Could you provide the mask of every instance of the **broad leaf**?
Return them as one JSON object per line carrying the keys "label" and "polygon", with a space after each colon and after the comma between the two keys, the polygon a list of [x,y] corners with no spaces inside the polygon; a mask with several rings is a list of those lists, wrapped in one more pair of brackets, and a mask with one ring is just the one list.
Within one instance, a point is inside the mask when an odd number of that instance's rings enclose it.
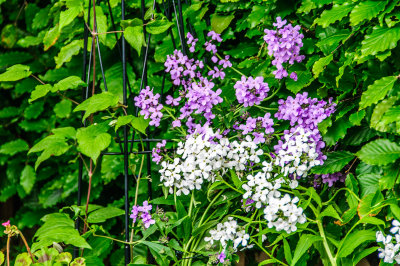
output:
{"label": "broad leaf", "polygon": [[365,36],[365,40],[362,43],[361,52],[363,57],[371,55],[375,55],[379,52],[385,51],[389,49],[392,49],[396,47],[397,43],[400,39],[400,27],[398,26],[396,27],[390,28],[374,27],[372,34]]}
{"label": "broad leaf", "polygon": [[387,1],[374,1],[368,0],[370,1],[361,1],[358,5],[354,7],[350,14],[350,20],[351,26],[354,26],[365,20],[369,20],[377,16],[385,7],[387,3]]}
{"label": "broad leaf", "polygon": [[30,103],[38,99],[47,95],[47,93],[51,91],[52,90],[52,86],[50,84],[47,84],[43,85],[37,85],[33,91],[32,90],[31,96],[28,101]]}
{"label": "broad leaf", "polygon": [[321,166],[316,166],[312,168],[312,172],[318,174],[326,174],[335,173],[341,171],[345,165],[346,166],[355,156],[351,153],[346,151],[337,151],[335,152],[329,153],[327,154],[327,158]]}
{"label": "broad leaf", "polygon": [[26,151],[29,150],[29,146],[28,146],[27,142],[21,139],[18,139],[11,141],[4,144],[0,147],[0,154],[4,154],[12,156],[20,152]]}
{"label": "broad leaf", "polygon": [[83,86],[87,84],[81,80],[82,79],[76,76],[71,76],[64,79],[63,79],[54,85],[54,86],[51,90],[52,92],[59,91],[64,91],[70,89],[74,89],[80,86]]}
{"label": "broad leaf", "polygon": [[375,106],[370,122],[371,127],[379,131],[386,132],[390,131],[389,130],[388,125],[385,120],[382,119],[382,118],[386,111],[390,109],[396,101],[398,97],[392,97],[383,100]]}
{"label": "broad leaf", "polygon": [[119,98],[115,95],[109,92],[104,92],[102,93],[93,95],[93,96],[86,100],[75,108],[73,112],[81,111],[85,111],[85,113],[82,119],[83,121],[87,118],[92,114],[99,111],[104,110],[110,107],[114,107],[118,104]]}
{"label": "broad leaf", "polygon": [[373,165],[385,165],[393,162],[400,158],[400,146],[397,144],[387,139],[379,139],[372,141],[362,147],[360,151],[357,154],[360,160],[368,164]]}
{"label": "broad leaf", "polygon": [[77,132],[76,136],[78,143],[78,150],[93,160],[96,165],[96,163],[101,151],[105,149],[110,145],[111,141],[111,136],[107,133],[106,133],[108,129],[107,125],[101,124],[95,124],[85,128],[79,128]]}
{"label": "broad leaf", "polygon": [[28,194],[31,192],[31,191],[35,183],[36,178],[36,174],[32,166],[28,165],[26,165],[22,171],[21,175],[20,184],[24,189],[27,195]]}
{"label": "broad leaf", "polygon": [[126,40],[137,52],[140,57],[142,46],[146,45],[145,44],[143,33],[143,27],[141,26],[132,26],[134,27],[129,27],[124,30],[124,35]]}
{"label": "broad leaf", "polygon": [[32,71],[31,73],[29,66],[21,65],[22,64],[18,64],[7,68],[7,69],[5,73],[0,74],[0,81],[16,81],[27,77],[31,75]]}
{"label": "broad leaf", "polygon": [[371,105],[376,103],[384,98],[388,92],[392,89],[394,84],[397,79],[397,76],[388,76],[375,81],[372,85],[369,85],[367,90],[362,94],[360,105],[360,109],[363,109]]}
{"label": "broad leaf", "polygon": [[54,59],[57,65],[56,68],[60,68],[64,63],[69,62],[70,62],[73,56],[78,54],[81,49],[82,47],[83,49],[83,40],[75,40],[65,46],[63,46],[58,54]]}
{"label": "broad leaf", "polygon": [[315,78],[317,78],[327,65],[331,62],[333,58],[333,54],[331,54],[325,57],[320,58],[319,60],[315,62],[312,68],[312,72],[313,72]]}
{"label": "broad leaf", "polygon": [[152,21],[146,25],[146,31],[150,33],[151,34],[159,34],[164,32],[170,28],[170,27],[174,24],[166,20],[155,20],[153,21]]}
{"label": "broad leaf", "polygon": [[216,13],[211,16],[211,29],[217,33],[222,33],[229,25],[234,18],[234,15],[223,16]]}
{"label": "broad leaf", "polygon": [[62,28],[69,25],[78,15],[81,11],[82,9],[79,7],[73,7],[61,12],[60,11],[59,29],[60,33],[62,29]]}
{"label": "broad leaf", "polygon": [[381,175],[373,173],[366,173],[357,176],[357,179],[360,185],[361,191],[361,197],[363,197],[369,194],[373,194],[376,193],[377,190],[379,190],[379,180],[381,177]]}
{"label": "broad leaf", "polygon": [[340,249],[338,252],[338,257],[345,257],[353,253],[354,250],[362,244],[366,242],[376,241],[376,231],[374,230],[361,230],[357,231],[354,231],[343,240],[342,239],[342,244]]}
{"label": "broad leaf", "polygon": [[313,24],[317,24],[320,25],[324,28],[337,21],[338,20],[340,20],[349,14],[349,13],[353,8],[353,4],[346,2],[345,3],[341,5],[335,4],[330,10],[326,10],[322,12],[321,17],[316,19]]}
{"label": "broad leaf", "polygon": [[314,242],[322,240],[322,238],[318,236],[309,234],[302,234],[297,244],[293,257],[292,262],[290,265],[294,266],[299,261],[302,256],[311,246]]}
{"label": "broad leaf", "polygon": [[88,222],[91,223],[100,223],[104,222],[108,219],[125,214],[125,211],[115,207],[107,207],[99,209],[98,209],[90,213],[88,217]]}

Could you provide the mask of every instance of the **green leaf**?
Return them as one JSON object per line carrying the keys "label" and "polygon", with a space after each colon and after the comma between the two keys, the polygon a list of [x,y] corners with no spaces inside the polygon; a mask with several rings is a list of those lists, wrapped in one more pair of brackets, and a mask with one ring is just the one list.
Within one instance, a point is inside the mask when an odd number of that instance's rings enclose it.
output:
{"label": "green leaf", "polygon": [[42,101],[38,101],[33,104],[29,105],[24,111],[24,116],[26,120],[34,119],[38,118],[41,113],[43,112],[44,108],[44,102]]}
{"label": "green leaf", "polygon": [[88,127],[84,128],[79,128],[77,132],[76,136],[78,143],[78,150],[84,154],[92,159],[95,164],[96,163],[101,151],[105,149],[110,145],[111,141],[111,136],[107,133],[106,133],[108,129],[107,125],[103,124],[93,124]]}
{"label": "green leaf", "polygon": [[49,17],[49,10],[51,6],[52,5],[48,5],[44,8],[41,8],[36,14],[32,22],[32,28],[35,29],[40,29],[46,26],[48,23],[51,17],[50,15]]}
{"label": "green leaf", "polygon": [[361,22],[365,20],[370,20],[375,17],[382,11],[383,11],[387,3],[387,1],[361,1],[358,5],[354,7],[350,14],[350,24],[351,26],[355,26],[359,24]]}
{"label": "green leaf", "polygon": [[360,151],[356,154],[360,160],[368,164],[373,165],[385,165],[391,163],[400,158],[400,146],[397,144],[387,139],[379,139],[372,141],[362,147]]}
{"label": "green leaf", "polygon": [[312,68],[312,72],[313,72],[315,78],[317,78],[327,65],[331,62],[333,58],[333,54],[331,54],[325,57],[320,58],[319,60],[315,62]]}
{"label": "green leaf", "polygon": [[385,222],[382,220],[375,217],[369,216],[364,216],[361,220],[360,218],[360,223],[367,224],[380,225],[385,226]]}
{"label": "green leaf", "polygon": [[332,205],[330,205],[324,209],[320,214],[319,216],[320,218],[325,217],[331,217],[336,219],[342,221],[342,220],[339,215],[337,211],[336,211]]}
{"label": "green leaf", "polygon": [[344,18],[352,10],[354,5],[350,3],[346,2],[345,3],[341,5],[335,4],[330,10],[326,10],[322,12],[321,17],[316,19],[313,24],[317,24],[320,25],[324,28],[328,27],[331,24],[335,22]]}
{"label": "green leaf", "polygon": [[[46,51],[54,45],[57,41],[60,35],[59,27],[57,23],[55,26],[47,31],[43,39],[44,49],[44,51]],[[64,47],[61,49],[62,50]]]}
{"label": "green leaf", "polygon": [[6,72],[0,74],[0,81],[16,81],[30,76],[32,72],[30,70],[29,66],[21,65],[22,64],[17,64],[7,68]]}
{"label": "green leaf", "polygon": [[83,40],[75,40],[70,43],[66,45],[61,48],[59,53],[58,54],[54,59],[56,64],[56,68],[60,68],[64,63],[69,62],[70,62],[73,56],[78,54],[83,46]]}
{"label": "green leaf", "polygon": [[304,70],[306,71],[296,71],[298,78],[297,82],[292,79],[286,79],[285,81],[287,89],[296,94],[309,83],[312,77],[312,76],[309,70]]}
{"label": "green leaf", "polygon": [[353,125],[357,126],[361,125],[361,122],[365,116],[366,113],[365,110],[361,110],[358,112],[354,113],[349,116],[349,120]]}
{"label": "green leaf", "polygon": [[399,122],[400,120],[400,106],[395,106],[391,107],[385,112],[383,117],[381,118],[383,123],[388,124],[392,123],[393,122]]}
{"label": "green leaf", "polygon": [[117,131],[120,127],[131,123],[134,118],[134,116],[132,115],[129,115],[125,116],[119,116],[115,125],[115,131]]}
{"label": "green leaf", "polygon": [[[357,181],[352,173],[348,174],[345,180],[345,184],[347,188],[351,190],[354,194],[358,196],[359,192],[358,182]],[[346,200],[348,203],[350,208],[356,209],[356,208],[358,205],[358,201],[356,197],[348,192],[346,192]]]}
{"label": "green leaf", "polygon": [[31,191],[35,183],[36,178],[36,174],[32,166],[28,165],[26,165],[22,171],[21,176],[20,183],[21,185],[24,189],[27,195],[28,194],[31,192]]}
{"label": "green leaf", "polygon": [[316,174],[326,174],[335,173],[341,171],[345,165],[346,166],[355,156],[351,153],[346,151],[335,151],[337,152],[332,152],[327,154],[327,159],[325,160],[323,165],[313,167],[312,172]]}
{"label": "green leaf", "polygon": [[132,26],[134,27],[129,27],[124,30],[124,35],[126,39],[126,40],[137,52],[140,57],[142,46],[146,45],[145,44],[143,33],[143,27],[141,26]]}
{"label": "green leaf", "polygon": [[292,256],[290,246],[287,240],[284,237],[283,241],[284,247],[285,260],[286,259],[289,265],[292,263]]}
{"label": "green leaf", "polygon": [[362,41],[361,52],[362,56],[365,57],[371,55],[375,55],[379,52],[386,51],[386,50],[395,48],[397,45],[397,43],[400,39],[400,28],[398,25],[397,27],[387,28],[378,27],[374,27],[372,34],[366,35],[364,40]]}
{"label": "green leaf", "polygon": [[131,123],[134,128],[140,132],[144,134],[146,134],[146,130],[149,125],[150,120],[148,119],[144,119],[143,115],[138,117],[135,117],[133,118]]}
{"label": "green leaf", "polygon": [[82,119],[82,121],[89,117],[92,114],[99,111],[104,110],[110,107],[114,107],[118,104],[119,98],[115,95],[109,92],[102,92],[102,93],[94,95],[77,106],[74,110],[74,112],[81,111],[85,111],[85,113]]}
{"label": "green leaf", "polygon": [[20,64],[30,60],[32,59],[32,55],[28,53],[24,52],[12,51],[9,52],[4,52],[1,54],[0,55],[0,68],[8,67],[16,64]]}
{"label": "green leaf", "polygon": [[366,173],[357,176],[357,179],[360,185],[361,191],[361,197],[365,197],[367,195],[372,193],[372,194],[376,193],[377,190],[379,190],[379,180],[381,176],[381,175],[373,173]]}
{"label": "green leaf", "polygon": [[50,84],[47,84],[43,85],[37,85],[33,91],[32,90],[31,96],[28,101],[30,103],[38,99],[47,95],[47,93],[51,91],[52,90],[52,86]]}
{"label": "green leaf", "polygon": [[110,207],[106,207],[94,211],[89,214],[88,218],[88,222],[91,223],[100,223],[104,222],[108,219],[125,214],[124,210],[118,209],[120,208]]}
{"label": "green leaf", "polygon": [[143,24],[142,20],[138,18],[133,18],[135,19],[126,20],[122,20],[120,24],[123,29],[126,29],[127,27],[134,26],[139,26],[143,27]]}
{"label": "green leaf", "polygon": [[21,139],[17,139],[6,143],[1,146],[0,149],[0,154],[4,154],[12,156],[20,152],[26,151],[29,150],[29,147],[27,142]]}
{"label": "green leaf", "polygon": [[60,33],[62,29],[63,28],[69,25],[79,14],[81,11],[82,10],[81,7],[73,7],[61,12],[60,11],[59,28]]}
{"label": "green leaf", "polygon": [[64,99],[63,100],[56,104],[53,109],[57,117],[62,118],[68,118],[71,112],[72,108],[72,102],[68,100]]}
{"label": "green leaf", "polygon": [[63,242],[66,244],[70,244],[77,247],[92,249],[86,241],[79,233],[74,227],[74,220],[70,219],[68,215],[61,213],[52,213],[54,214],[49,214],[43,217],[44,224],[39,228],[34,237],[38,240],[32,246],[32,252],[33,252],[41,248],[46,247],[50,245],[54,242],[58,243]]}
{"label": "green leaf", "polygon": [[0,252],[0,264],[1,266],[4,262],[4,254],[1,250]]}
{"label": "green leaf", "polygon": [[151,34],[160,34],[164,32],[170,28],[173,24],[167,20],[155,20],[153,21],[152,21],[146,25],[146,31],[150,33]]}
{"label": "green leaf", "polygon": [[206,232],[209,228],[213,227],[218,224],[219,221],[217,220],[212,220],[214,221],[210,221],[202,225],[194,230],[193,229],[192,236],[195,236],[201,233],[202,233]]}
{"label": "green leaf", "polygon": [[354,254],[353,259],[352,258],[353,265],[359,265],[359,263],[362,259],[375,252],[379,247],[375,246],[377,247],[372,247],[364,249],[359,253]]}
{"label": "green leaf", "polygon": [[18,254],[15,260],[15,262],[14,266],[23,266],[30,265],[32,264],[32,260],[30,256],[27,252],[22,253]]}
{"label": "green leaf", "polygon": [[373,84],[368,86],[368,88],[362,95],[360,103],[360,109],[363,109],[371,105],[376,103],[384,98],[388,92],[392,89],[394,84],[397,79],[397,76],[388,76],[375,81]]}
{"label": "green leaf", "polygon": [[325,135],[323,135],[323,139],[326,143],[326,145],[330,146],[335,145],[337,141],[345,137],[349,128],[352,127],[352,124],[344,119],[345,118],[341,118],[334,122],[333,126],[330,127]]}
{"label": "green leaf", "polygon": [[331,35],[325,37],[320,35],[320,39],[322,39],[315,45],[318,47],[326,54],[332,53],[338,46],[340,42],[344,40],[350,36],[350,31],[346,29],[342,30],[339,30],[334,33]]}
{"label": "green leaf", "polygon": [[322,240],[322,238],[318,236],[309,234],[302,234],[298,242],[294,253],[292,262],[290,265],[294,266],[299,261],[302,256],[311,246],[314,242]]}
{"label": "green leaf", "polygon": [[376,241],[376,231],[372,230],[358,230],[360,231],[355,231],[353,232],[344,239],[342,240],[341,247],[338,252],[338,258],[345,257],[353,253],[354,250],[362,244],[366,242]]}
{"label": "green leaf", "polygon": [[354,53],[349,53],[346,60],[343,64],[339,69],[339,74],[336,78],[336,87],[340,88],[339,87],[339,82],[343,75],[347,66],[351,65],[352,61],[353,63]]}
{"label": "green leaf", "polygon": [[50,90],[53,92],[60,91],[64,91],[70,89],[74,89],[80,86],[84,86],[87,84],[81,80],[82,79],[76,76],[70,76],[64,79],[63,79],[54,85],[54,87]]}
{"label": "green leaf", "polygon": [[398,97],[390,97],[390,98],[382,100],[381,102],[376,105],[372,114],[370,122],[371,127],[379,131],[385,132],[389,131],[388,124],[382,118],[386,111],[391,108],[396,101]]}
{"label": "green leaf", "polygon": [[211,17],[211,29],[217,33],[222,33],[229,25],[234,18],[235,16],[232,14],[227,16],[223,16],[216,13],[214,13]]}

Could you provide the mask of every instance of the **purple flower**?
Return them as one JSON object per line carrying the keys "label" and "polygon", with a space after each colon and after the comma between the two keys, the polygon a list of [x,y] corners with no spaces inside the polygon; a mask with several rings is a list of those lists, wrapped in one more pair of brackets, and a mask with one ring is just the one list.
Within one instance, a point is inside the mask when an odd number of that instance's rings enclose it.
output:
{"label": "purple flower", "polygon": [[[302,39],[304,38],[304,35],[299,33],[301,27],[298,25],[294,27],[290,23],[286,25],[287,21],[277,17],[277,22],[272,25],[278,28],[275,30],[271,30],[265,29],[264,31],[266,35],[264,36],[264,40],[268,45],[268,54],[274,57],[272,64],[276,66],[277,69],[273,73],[277,79],[281,79],[288,76],[288,73],[283,64],[287,64],[292,65],[296,62],[301,62],[305,57],[304,55],[300,55],[300,50],[303,45]],[[297,81],[297,75],[293,72],[290,76],[293,80]]]}
{"label": "purple flower", "polygon": [[236,82],[234,86],[236,93],[236,97],[239,103],[243,103],[244,107],[256,105],[260,104],[262,100],[266,98],[268,94],[269,88],[267,83],[263,82],[263,77],[255,77],[257,78],[249,77],[247,80],[245,76],[242,76],[241,80]]}
{"label": "purple flower", "polygon": [[153,90],[148,86],[146,88],[140,91],[139,95],[134,98],[135,104],[135,106],[139,107],[141,109],[140,114],[144,116],[145,120],[146,119],[150,118],[151,120],[149,124],[152,125],[156,126],[156,127],[160,125],[161,117],[162,119],[163,115],[161,111],[163,107],[163,105],[159,103],[160,94],[153,94]]}
{"label": "purple flower", "polygon": [[222,263],[225,261],[226,256],[223,251],[219,254],[218,254],[217,258],[221,264]]}
{"label": "purple flower", "polygon": [[222,38],[220,37],[221,35],[214,32],[215,31],[211,31],[209,32],[208,32],[207,36],[212,38],[212,40],[216,40],[218,42],[222,42]]}
{"label": "purple flower", "polygon": [[145,201],[143,203],[143,206],[133,206],[132,211],[132,213],[129,217],[133,219],[133,222],[134,224],[139,216],[143,223],[143,224],[146,229],[150,227],[150,225],[154,224],[155,222],[156,221],[152,219],[150,212],[153,206],[147,203],[149,202]]}
{"label": "purple flower", "polygon": [[166,140],[161,141],[163,142],[157,143],[155,148],[153,148],[152,153],[152,161],[156,162],[156,164],[159,164],[163,157],[160,154],[162,148],[166,146]]}
{"label": "purple flower", "polygon": [[347,176],[340,172],[335,173],[331,174],[315,175],[314,187],[319,187],[319,184],[318,180],[322,180],[322,183],[328,183],[328,186],[331,187],[337,182],[341,182],[341,183],[345,182],[346,177]]}
{"label": "purple flower", "polygon": [[139,210],[137,206],[133,206],[132,210],[132,214],[130,216],[131,219],[133,219],[133,223],[135,223],[139,213]]}
{"label": "purple flower", "polygon": [[195,47],[198,40],[196,37],[195,39],[189,31],[187,34],[187,43],[190,47],[189,46],[189,50],[191,53],[195,52]]}
{"label": "purple flower", "polygon": [[178,106],[179,104],[180,99],[181,101],[181,97],[174,98],[170,95],[167,95],[166,98],[166,104],[173,106]]}

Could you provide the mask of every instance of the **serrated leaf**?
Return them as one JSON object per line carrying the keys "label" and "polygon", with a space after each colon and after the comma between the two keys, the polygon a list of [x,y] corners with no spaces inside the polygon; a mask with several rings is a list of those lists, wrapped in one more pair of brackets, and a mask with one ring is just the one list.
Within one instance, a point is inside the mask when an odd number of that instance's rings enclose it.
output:
{"label": "serrated leaf", "polygon": [[83,86],[87,84],[81,80],[82,79],[76,76],[71,76],[62,80],[55,84],[52,90],[52,92],[60,91],[64,91],[70,89],[74,89],[80,86]]}
{"label": "serrated leaf", "polygon": [[72,109],[72,102],[68,100],[64,99],[63,100],[56,104],[53,109],[57,117],[61,118],[65,118],[69,117],[70,114]]}
{"label": "serrated leaf", "polygon": [[333,34],[326,37],[320,38],[321,40],[315,45],[318,47],[326,54],[333,52],[336,49],[340,42],[344,40],[350,36],[350,31],[346,29],[342,30],[339,30],[334,33]]}
{"label": "serrated leaf", "polygon": [[78,15],[81,11],[82,10],[81,7],[73,7],[61,12],[60,11],[59,28],[60,33],[62,29],[63,28],[69,25]]}
{"label": "serrated leaf", "polygon": [[362,244],[366,242],[376,241],[376,232],[373,230],[358,230],[360,231],[355,231],[349,234],[346,238],[342,240],[342,244],[341,247],[338,252],[338,258],[345,257],[346,257],[351,254],[358,247]]}
{"label": "serrated leaf", "polygon": [[390,97],[390,98],[382,100],[381,102],[376,105],[372,114],[370,122],[371,127],[379,131],[386,132],[390,129],[388,129],[388,124],[382,118],[386,111],[393,106],[397,99],[397,97]]}
{"label": "serrated leaf", "polygon": [[349,14],[349,12],[353,9],[354,5],[350,3],[346,2],[345,3],[341,5],[335,4],[330,10],[326,10],[322,12],[321,17],[316,19],[313,24],[317,24],[320,25],[324,28],[337,21],[342,19]]}
{"label": "serrated leaf", "polygon": [[32,260],[30,256],[27,252],[22,253],[18,254],[15,260],[15,262],[14,266],[21,266],[30,265],[32,264]]}
{"label": "serrated leaf", "polygon": [[9,106],[0,110],[0,118],[7,118],[14,117],[20,114],[20,109],[14,106]]}
{"label": "serrated leaf", "polygon": [[336,85],[339,89],[339,82],[342,77],[347,66],[351,65],[352,61],[353,63],[354,53],[349,53],[351,54],[346,55],[347,57],[346,61],[343,64],[339,69],[339,74],[336,78]]}
{"label": "serrated leaf", "polygon": [[299,261],[302,256],[311,246],[314,242],[322,240],[322,238],[318,236],[309,234],[302,234],[297,244],[293,257],[292,262],[290,265],[293,266]]}
{"label": "serrated leaf", "polygon": [[393,162],[400,158],[400,146],[397,144],[387,139],[379,139],[372,141],[362,147],[360,151],[356,154],[360,160],[368,164],[373,165],[385,165]]}
{"label": "serrated leaf", "polygon": [[371,105],[376,103],[384,98],[388,92],[389,91],[393,88],[393,86],[397,79],[397,76],[388,76],[375,81],[373,84],[369,85],[367,90],[362,94],[361,100],[359,105],[361,110]]}
{"label": "serrated leaf", "polygon": [[54,59],[56,64],[56,68],[60,68],[64,63],[69,62],[70,62],[73,56],[78,54],[81,49],[83,46],[83,40],[75,40],[70,43],[66,45],[61,48],[59,53],[58,54]]}
{"label": "serrated leaf", "polygon": [[88,222],[91,223],[100,223],[104,222],[108,219],[115,217],[120,216],[125,214],[125,211],[115,207],[107,207],[99,209],[98,209],[90,213],[88,217]]}
{"label": "serrated leaf", "polygon": [[320,58],[319,60],[315,62],[312,68],[312,72],[313,72],[315,78],[317,78],[327,65],[331,62],[333,58],[333,54],[331,54],[325,57]]}
{"label": "serrated leaf", "polygon": [[48,23],[51,17],[50,15],[49,17],[49,12],[51,5],[47,5],[46,7],[40,9],[39,12],[37,12],[32,22],[32,29],[40,29],[46,26]]}
{"label": "serrated leaf", "polygon": [[20,152],[29,150],[29,146],[28,146],[27,142],[21,139],[17,139],[6,143],[1,146],[0,149],[0,154],[4,154],[12,156]]}
{"label": "serrated leaf", "polygon": [[30,97],[28,101],[30,103],[38,99],[47,95],[47,93],[51,91],[52,90],[52,86],[50,84],[47,84],[43,85],[37,85],[33,91],[32,92]]}
{"label": "serrated leaf", "polygon": [[36,179],[36,175],[35,171],[33,167],[29,165],[26,165],[22,171],[21,175],[20,184],[23,188],[25,190],[26,194],[29,194],[31,191],[35,183]]}
{"label": "serrated leaf", "polygon": [[164,32],[170,28],[173,24],[167,20],[155,20],[153,21],[152,21],[146,25],[146,31],[150,33],[151,34],[159,34]]}
{"label": "serrated leaf", "polygon": [[223,16],[216,13],[214,13],[211,17],[211,29],[217,33],[222,33],[229,25],[234,18],[235,16],[232,14],[227,16]]}
{"label": "serrated leaf", "polygon": [[126,20],[122,20],[120,23],[121,27],[124,29],[126,29],[128,27],[135,26],[139,26],[143,27],[143,22],[142,20],[138,18],[133,18],[135,19]]}
{"label": "serrated leaf", "polygon": [[365,20],[370,20],[375,17],[382,11],[383,11],[387,3],[387,1],[361,1],[358,5],[354,7],[350,14],[350,24],[351,26],[355,26],[359,24],[361,22]]}
{"label": "serrated leaf", "polygon": [[397,43],[400,39],[400,28],[398,25],[397,27],[387,28],[378,27],[374,27],[372,34],[366,35],[364,40],[362,41],[361,52],[362,56],[365,57],[371,55],[375,55],[379,52],[386,51],[386,50],[395,48],[397,45]]}
{"label": "serrated leaf", "polygon": [[16,81],[30,76],[31,72],[29,66],[19,64],[8,67],[5,73],[0,74],[0,81]]}
{"label": "serrated leaf", "polygon": [[383,117],[381,118],[382,120],[385,124],[389,124],[393,122],[397,122],[400,121],[400,106],[392,106],[385,112]]}
{"label": "serrated leaf", "polygon": [[333,123],[333,127],[332,125],[328,130],[327,133],[323,135],[323,139],[326,143],[326,145],[330,146],[336,144],[337,141],[345,137],[347,133],[347,130],[352,127],[352,124],[344,119],[345,118],[341,118]]}
{"label": "serrated leaf", "polygon": [[292,79],[287,79],[285,80],[286,86],[286,88],[295,94],[296,94],[309,83],[312,77],[312,76],[309,70],[304,70],[306,71],[296,71],[298,77],[297,81],[295,81]]}
{"label": "serrated leaf", "polygon": [[144,47],[145,43],[143,33],[143,27],[141,26],[136,26],[132,27],[129,27],[124,30],[124,35],[126,40],[137,52],[140,57],[141,50],[143,45]]}
{"label": "serrated leaf", "polygon": [[379,188],[379,180],[381,176],[381,175],[373,173],[366,173],[357,176],[357,179],[360,185],[361,191],[361,197],[365,197],[367,195],[372,193],[373,195]]}
{"label": "serrated leaf", "polygon": [[77,132],[76,136],[78,143],[78,150],[93,160],[94,163],[96,163],[101,151],[105,149],[110,145],[111,141],[111,136],[107,133],[108,127],[103,124],[97,124],[95,125],[91,125],[85,128],[79,128]]}
{"label": "serrated leaf", "polygon": [[361,122],[363,118],[364,118],[366,113],[365,110],[361,110],[361,111],[354,113],[349,116],[349,120],[353,125],[357,126],[361,125]]}
{"label": "serrated leaf", "polygon": [[44,51],[46,51],[54,45],[57,41],[60,35],[59,27],[58,24],[52,28],[47,31],[43,39],[44,49]]}
{"label": "serrated leaf", "polygon": [[74,110],[74,112],[81,111],[85,111],[85,113],[82,119],[82,121],[89,117],[92,114],[99,111],[104,110],[110,107],[113,107],[117,105],[119,100],[118,96],[115,95],[109,92],[102,92],[104,93],[96,94],[94,95],[77,106]]}
{"label": "serrated leaf", "polygon": [[332,152],[327,154],[327,158],[324,162],[323,165],[313,167],[311,171],[316,174],[326,174],[335,173],[341,171],[345,165],[346,166],[355,156],[351,153],[346,151],[335,151],[337,152]]}

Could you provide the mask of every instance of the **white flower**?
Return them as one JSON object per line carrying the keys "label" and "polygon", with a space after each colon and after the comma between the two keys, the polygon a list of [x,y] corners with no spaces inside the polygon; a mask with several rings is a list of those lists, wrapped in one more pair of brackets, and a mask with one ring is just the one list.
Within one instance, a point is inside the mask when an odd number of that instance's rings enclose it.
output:
{"label": "white flower", "polygon": [[390,230],[390,232],[393,234],[397,234],[395,233],[400,232],[400,222],[397,220],[393,220],[392,223],[393,227]]}

